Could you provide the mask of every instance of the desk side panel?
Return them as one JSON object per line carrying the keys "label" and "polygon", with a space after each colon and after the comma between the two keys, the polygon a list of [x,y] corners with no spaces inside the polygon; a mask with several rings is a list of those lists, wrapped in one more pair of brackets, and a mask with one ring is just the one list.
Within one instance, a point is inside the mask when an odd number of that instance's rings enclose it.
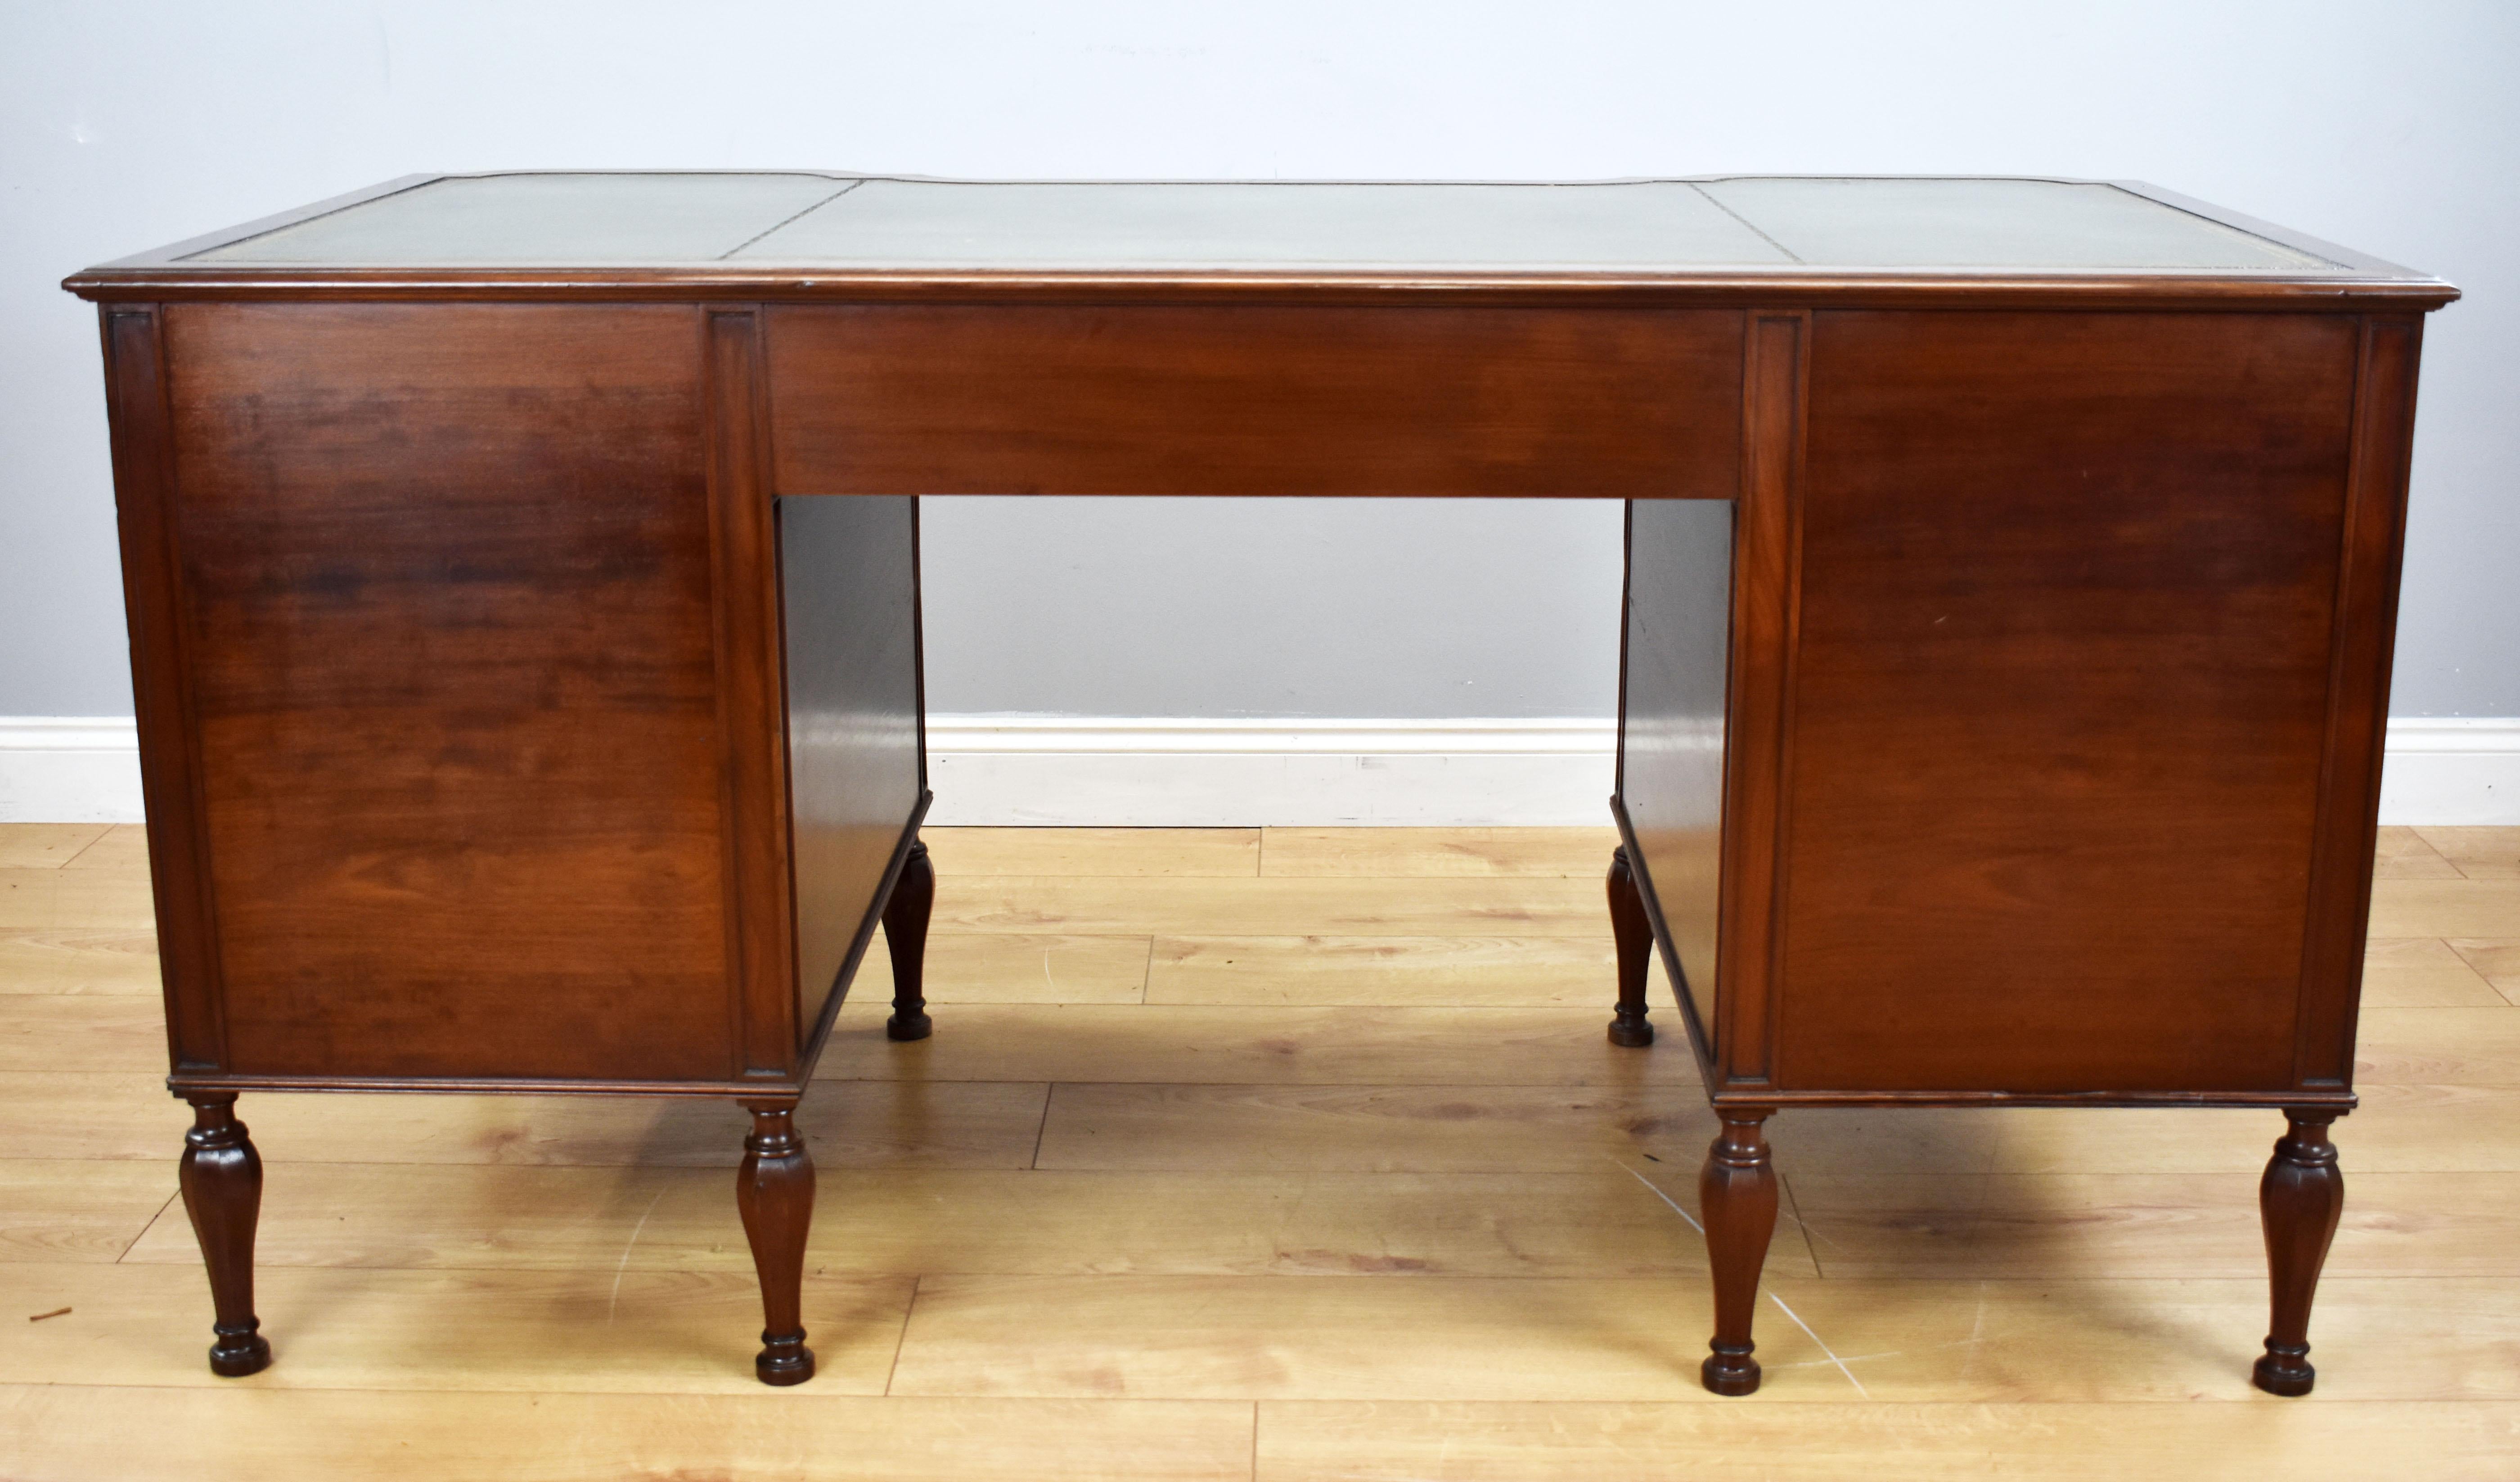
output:
{"label": "desk side panel", "polygon": [[798,1032],[808,1039],[859,952],[897,849],[924,788],[918,615],[917,505],[912,497],[787,498],[778,502],[788,702],[788,722],[798,965]]}
{"label": "desk side panel", "polygon": [[1785,1090],[2271,1092],[2292,1086],[2361,331],[2351,316],[1822,312],[1814,316],[1782,923],[1778,1080]]}
{"label": "desk side panel", "polygon": [[165,312],[189,674],[232,1072],[241,1075],[728,1079],[733,1062],[700,332],[691,308],[182,304]]}
{"label": "desk side panel", "polygon": [[1734,507],[1729,501],[1639,501],[1630,508],[1619,795],[1678,962],[1664,966],[1702,1032],[1719,1032],[1714,994],[1721,878]]}
{"label": "desk side panel", "polygon": [[1742,317],[1736,310],[983,305],[785,306],[769,313],[776,485],[780,494],[1266,495],[1730,498],[1737,491]]}

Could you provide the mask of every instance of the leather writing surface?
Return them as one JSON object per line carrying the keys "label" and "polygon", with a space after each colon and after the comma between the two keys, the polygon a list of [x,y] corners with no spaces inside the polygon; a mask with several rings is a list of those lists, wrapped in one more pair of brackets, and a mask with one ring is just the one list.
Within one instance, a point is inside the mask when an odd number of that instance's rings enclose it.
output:
{"label": "leather writing surface", "polygon": [[1542,270],[1647,269],[1666,264],[1781,265],[1791,260],[1752,227],[1688,184],[1674,182],[1574,185],[972,183],[874,180],[744,247],[735,260],[887,267],[1018,267],[1055,269],[1427,267]]}
{"label": "leather writing surface", "polygon": [[1843,178],[1757,177],[1556,183],[1119,182],[973,182],[800,173],[524,173],[443,177],[192,253],[184,262],[203,266],[691,266],[922,272],[1447,272],[1565,276],[1732,270],[1773,273],[1933,270],[2339,275],[2351,268],[2107,183],[2016,178]]}
{"label": "leather writing surface", "polygon": [[855,182],[811,174],[521,173],[445,178],[195,254],[186,260],[205,264],[467,264],[595,265],[713,260],[849,187]]}
{"label": "leather writing surface", "polygon": [[1742,177],[1706,182],[1704,194],[1754,226],[1795,262],[1816,267],[2026,270],[2218,270],[2231,273],[2333,270],[2326,260],[2104,183],[2000,179]]}

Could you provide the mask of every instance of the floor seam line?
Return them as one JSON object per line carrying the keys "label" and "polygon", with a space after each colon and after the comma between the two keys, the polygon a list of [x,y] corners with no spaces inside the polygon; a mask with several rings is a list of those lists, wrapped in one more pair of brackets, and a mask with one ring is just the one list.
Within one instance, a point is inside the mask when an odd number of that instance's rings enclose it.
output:
{"label": "floor seam line", "polygon": [[177,1201],[181,1196],[180,1190],[169,1193],[159,1207],[121,1249],[112,1264],[119,1266],[126,1263],[128,1255]]}
{"label": "floor seam line", "polygon": [[896,1337],[895,1351],[888,1367],[885,1383],[880,1393],[882,1397],[894,1397],[893,1388],[902,1353],[906,1345],[907,1332],[923,1280],[923,1275],[913,1275],[910,1298],[905,1304],[904,1313]]}

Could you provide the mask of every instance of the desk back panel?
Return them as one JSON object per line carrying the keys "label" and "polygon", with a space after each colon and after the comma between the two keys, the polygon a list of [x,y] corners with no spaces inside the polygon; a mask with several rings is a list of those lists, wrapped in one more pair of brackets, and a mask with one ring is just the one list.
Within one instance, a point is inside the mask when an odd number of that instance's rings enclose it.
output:
{"label": "desk back panel", "polygon": [[1822,312],[1813,316],[1783,837],[1777,1081],[1780,1088],[2044,1093],[2276,1091],[2296,1084],[2295,1023],[2304,996],[2351,1002],[2353,965],[2312,982],[2304,970],[2334,687],[2374,690],[2367,664],[2348,673],[2334,664],[2362,321],[2351,316]]}
{"label": "desk back panel", "polygon": [[[723,814],[698,317],[688,307],[174,304],[162,311],[163,415],[173,478],[162,529],[168,566],[133,568],[173,610],[181,683],[165,684],[174,654],[135,651],[154,702],[142,732],[158,779],[191,775],[190,811],[153,792],[152,821],[194,818],[198,836],[153,829],[153,854],[205,864],[209,911],[170,960],[169,993],[224,1018],[223,1043],[180,1046],[178,1072],[338,1078],[727,1079],[732,1055]],[[141,389],[117,379],[117,441],[150,432]]]}
{"label": "desk back panel", "polygon": [[1740,441],[1742,314],[1732,310],[1531,308],[860,305],[774,307],[767,313],[776,491],[781,494],[1260,495],[1732,498]]}

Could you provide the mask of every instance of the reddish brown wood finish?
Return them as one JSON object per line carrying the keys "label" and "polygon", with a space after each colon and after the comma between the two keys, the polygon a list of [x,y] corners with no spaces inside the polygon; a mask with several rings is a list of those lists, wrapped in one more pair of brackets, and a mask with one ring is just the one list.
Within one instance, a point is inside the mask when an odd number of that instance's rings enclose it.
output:
{"label": "reddish brown wood finish", "polygon": [[793,1100],[742,1102],[752,1119],[737,1180],[739,1208],[755,1262],[765,1309],[764,1349],[756,1356],[756,1373],[763,1383],[778,1386],[797,1385],[813,1377],[816,1364],[801,1318],[801,1274],[813,1208],[815,1172],[803,1139],[792,1126]]}
{"label": "reddish brown wood finish", "polygon": [[[2254,1092],[2273,1099],[2293,1088],[2317,807],[2321,796],[2360,334],[2352,317],[1826,313],[1813,318],[1796,598],[1780,653],[1788,729],[1775,839],[1778,940],[1770,964],[1776,1086],[1795,1091]],[[1727,1007],[1729,1084],[1766,1070],[1739,1002]]]}
{"label": "reddish brown wood finish", "polygon": [[886,1037],[898,1043],[927,1039],[933,1027],[923,997],[923,956],[935,889],[933,869],[924,842],[912,842],[884,911],[882,923],[894,980],[893,1008],[886,1023]]}
{"label": "reddish brown wood finish", "polygon": [[2318,1278],[2341,1216],[2344,1183],[2328,1129],[2334,1113],[2299,1107],[2288,1113],[2287,1135],[2278,1141],[2261,1182],[2260,1202],[2271,1279],[2271,1324],[2264,1354],[2256,1361],[2252,1377],[2259,1389],[2293,1398],[2312,1392],[2316,1371],[2308,1360],[2308,1325]]}
{"label": "reddish brown wood finish", "polygon": [[715,653],[725,912],[733,1043],[740,1047],[742,1076],[783,1080],[793,1076],[801,1044],[788,855],[788,816],[778,539],[762,460],[767,441],[767,400],[759,394],[760,337],[755,313],[710,310],[705,316],[709,409],[707,424]]}
{"label": "reddish brown wood finish", "polygon": [[1734,502],[1664,500],[1628,502],[1617,788],[1611,811],[1630,864],[1629,880],[1650,935],[1668,963],[1675,1007],[1703,1067],[1723,936],[1727,711],[1736,508]]}
{"label": "reddish brown wood finish", "polygon": [[147,817],[153,888],[172,1068],[178,1073],[219,1068],[227,1059],[209,870],[202,853],[202,781],[191,696],[190,613],[176,532],[178,517],[160,314],[154,305],[107,310],[103,321],[117,515]]}
{"label": "reddish brown wood finish", "polygon": [[1627,1048],[1641,1048],[1651,1045],[1654,1035],[1648,1019],[1647,982],[1652,933],[1625,845],[1614,849],[1605,884],[1617,961],[1617,1006],[1607,1030],[1610,1043]]}
{"label": "reddish brown wood finish", "polygon": [[796,902],[799,1021],[812,1039],[826,1032],[878,924],[866,903],[885,901],[904,881],[925,799],[919,646],[917,501],[911,497],[788,499],[778,502],[788,690],[788,859]]}
{"label": "reddish brown wood finish", "polygon": [[[788,269],[219,269],[175,260],[207,239],[71,280],[100,301],[174,1086],[198,1107],[182,1180],[217,1297],[222,1373],[260,1367],[249,1260],[259,1165],[229,1105],[248,1086],[735,1093],[754,1114],[738,1193],[765,1290],[765,1380],[810,1375],[798,1300],[813,1172],[789,1113],[879,911],[896,960],[895,1033],[923,1029],[924,854],[914,503],[786,496],[1038,493],[1543,496],[1736,500],[1720,899],[1712,997],[1680,1004],[1724,1123],[1701,1183],[1718,1305],[1709,1388],[1755,1388],[1750,1323],[1778,1193],[1761,1124],[1777,1107],[1856,1102],[2279,1105],[2293,1124],[2262,1185],[2274,1300],[2263,1387],[2305,1392],[2308,1310],[2343,1191],[2323,1127],[2347,1108],[2420,324],[2452,289],[2310,242],[2341,271],[2259,275],[1958,273],[801,273]],[[1623,853],[1608,884],[1621,968],[1616,1040],[1642,1042],[1645,942],[1676,943],[1635,825],[1705,810],[1625,806],[1646,769],[1622,768]]]}
{"label": "reddish brown wood finish", "polygon": [[1710,1029],[1724,1088],[1769,1086],[1781,906],[1787,885],[1778,842],[1786,831],[1793,739],[1793,667],[1800,596],[1805,362],[1811,316],[1799,313],[1761,313],[1752,317],[1744,369],[1744,429],[1733,566],[1732,653],[1728,731],[1721,942]]}
{"label": "reddish brown wood finish", "polygon": [[210,859],[228,1055],[223,1070],[248,1074],[731,1079],[725,806],[698,317],[690,309],[175,305],[165,316],[193,733],[144,735],[144,748],[197,746],[202,847]]}
{"label": "reddish brown wood finish", "polygon": [[211,1095],[190,1098],[196,1118],[179,1162],[179,1190],[203,1256],[213,1295],[216,1341],[209,1351],[209,1367],[216,1375],[235,1377],[258,1372],[271,1362],[269,1342],[259,1334],[253,1297],[253,1251],[262,1183],[261,1163],[245,1125],[233,1117],[234,1095]]}
{"label": "reddish brown wood finish", "polygon": [[1693,312],[1409,307],[1396,309],[952,306],[774,308],[769,326],[777,491],[801,494],[1057,494],[1732,497],[1737,450],[1741,315],[1728,311]]}
{"label": "reddish brown wood finish", "polygon": [[1701,1365],[1703,1386],[1718,1395],[1738,1396],[1754,1393],[1761,1381],[1761,1368],[1753,1356],[1752,1328],[1761,1272],[1772,1237],[1778,1205],[1778,1188],[1763,1127],[1766,1110],[1726,1107],[1721,1131],[1711,1145],[1700,1178],[1700,1203],[1710,1263],[1716,1321],[1709,1355]]}
{"label": "reddish brown wood finish", "polygon": [[2348,484],[2333,611],[2328,702],[2302,970],[2294,1077],[2299,1086],[2343,1089],[2350,1080],[2369,904],[2414,413],[2421,320],[2392,316],[2362,319]]}

